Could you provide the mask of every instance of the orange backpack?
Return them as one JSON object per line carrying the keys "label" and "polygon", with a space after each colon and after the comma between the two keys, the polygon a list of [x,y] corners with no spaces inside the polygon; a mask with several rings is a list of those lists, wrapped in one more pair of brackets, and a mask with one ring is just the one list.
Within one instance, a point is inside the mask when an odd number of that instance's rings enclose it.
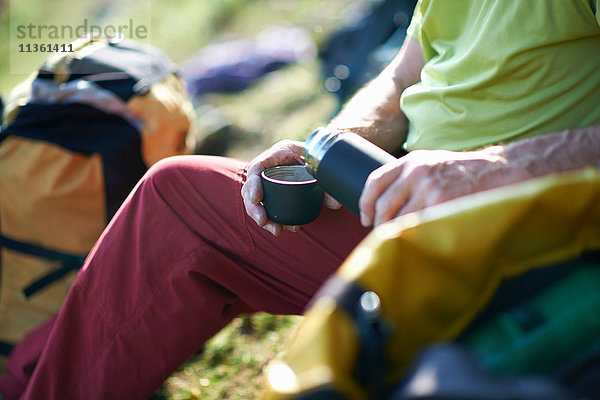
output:
{"label": "orange backpack", "polygon": [[7,100],[0,137],[0,344],[5,353],[28,331],[58,311],[84,258],[122,202],[150,165],[167,156],[190,153],[193,146],[194,111],[176,67],[166,56],[155,48],[129,40],[112,40],[101,36],[74,41],[72,53],[57,53],[50,56],[40,69],[13,91]]}

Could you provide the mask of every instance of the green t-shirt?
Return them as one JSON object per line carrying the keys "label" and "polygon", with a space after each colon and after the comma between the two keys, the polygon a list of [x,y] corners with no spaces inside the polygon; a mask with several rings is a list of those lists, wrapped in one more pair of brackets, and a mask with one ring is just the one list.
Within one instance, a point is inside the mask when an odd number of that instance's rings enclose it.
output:
{"label": "green t-shirt", "polygon": [[421,74],[421,82],[405,90],[401,99],[401,106],[410,121],[409,132],[405,146],[408,150],[429,149],[467,150],[527,137],[600,123],[600,0],[420,0],[407,33],[421,44],[426,63]]}

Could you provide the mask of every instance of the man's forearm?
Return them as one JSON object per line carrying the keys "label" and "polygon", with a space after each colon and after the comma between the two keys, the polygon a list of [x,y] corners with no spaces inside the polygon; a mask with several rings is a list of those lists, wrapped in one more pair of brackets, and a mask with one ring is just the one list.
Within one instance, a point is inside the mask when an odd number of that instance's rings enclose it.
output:
{"label": "man's forearm", "polygon": [[408,123],[406,118],[400,109],[400,96],[407,87],[417,82],[420,78],[420,72],[424,62],[420,47],[414,40],[408,38],[397,56],[380,75],[355,94],[334,119],[330,122],[329,127],[351,131],[362,136],[390,152],[396,152],[405,140]]}
{"label": "man's forearm", "polygon": [[343,108],[340,112],[330,123],[330,127],[351,131],[365,138],[390,152],[396,152],[405,140],[408,123],[407,119],[401,111],[399,105],[399,99],[404,88],[398,87],[391,77],[380,75],[357,93]]}
{"label": "man's forearm", "polygon": [[600,163],[600,125],[585,128],[569,130],[522,140],[502,146],[494,146],[487,149],[490,153],[497,152],[504,160],[512,173],[520,174],[523,178],[536,177],[552,173],[572,170]]}

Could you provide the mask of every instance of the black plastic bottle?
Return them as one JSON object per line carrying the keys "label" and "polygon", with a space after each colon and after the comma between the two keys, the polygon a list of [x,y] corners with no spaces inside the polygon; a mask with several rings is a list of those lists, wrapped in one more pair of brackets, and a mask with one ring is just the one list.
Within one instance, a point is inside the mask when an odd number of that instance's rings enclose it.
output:
{"label": "black plastic bottle", "polygon": [[304,152],[307,169],[311,175],[317,179],[317,184],[355,214],[359,215],[358,202],[367,178],[372,171],[386,163],[395,160],[394,156],[365,139],[351,132],[326,130],[320,128],[313,132],[306,141],[304,147]]}

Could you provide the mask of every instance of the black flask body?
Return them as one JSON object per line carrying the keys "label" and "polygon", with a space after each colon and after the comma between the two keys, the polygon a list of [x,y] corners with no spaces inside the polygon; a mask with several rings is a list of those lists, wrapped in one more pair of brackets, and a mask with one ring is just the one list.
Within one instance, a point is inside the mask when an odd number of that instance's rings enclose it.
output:
{"label": "black flask body", "polygon": [[304,147],[307,169],[317,180],[317,182],[323,189],[355,214],[359,215],[358,202],[367,178],[372,171],[386,163],[395,160],[395,157],[367,140],[351,132],[316,130],[307,140]]}

